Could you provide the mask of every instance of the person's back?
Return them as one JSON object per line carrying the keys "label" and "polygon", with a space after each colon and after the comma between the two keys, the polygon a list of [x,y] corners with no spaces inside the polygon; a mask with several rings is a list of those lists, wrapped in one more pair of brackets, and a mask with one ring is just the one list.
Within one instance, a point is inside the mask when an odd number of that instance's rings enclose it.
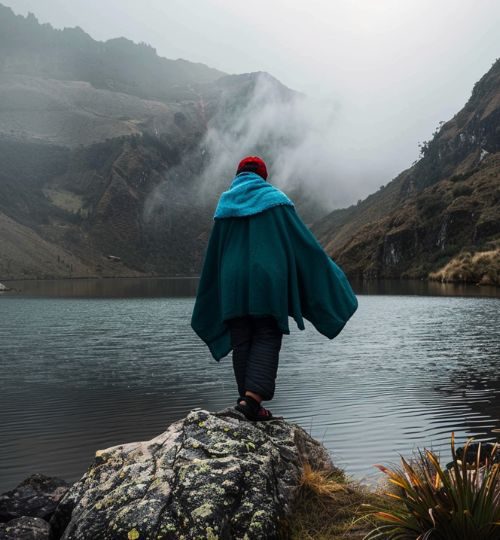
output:
{"label": "person's back", "polygon": [[215,221],[208,247],[192,319],[193,328],[209,347],[215,359],[219,360],[233,350],[233,365],[240,395],[237,408],[251,420],[267,420],[273,416],[259,402],[273,398],[282,334],[289,334],[288,317],[292,316],[300,329],[304,329],[303,316],[322,333],[331,339],[338,334],[357,307],[357,301],[347,280],[341,270],[328,257],[314,237],[296,214],[293,204],[287,196],[266,182],[267,172],[264,162],[259,158],[252,156],[241,161],[230,190],[222,194],[214,216]]}
{"label": "person's back", "polygon": [[278,213],[283,209],[275,207],[264,212],[243,218],[228,218],[218,226],[228,229],[221,256],[220,268],[222,315],[224,320],[245,315],[269,315],[275,317],[282,331],[288,333],[288,269],[293,263],[292,254],[283,240],[276,232],[280,230]]}

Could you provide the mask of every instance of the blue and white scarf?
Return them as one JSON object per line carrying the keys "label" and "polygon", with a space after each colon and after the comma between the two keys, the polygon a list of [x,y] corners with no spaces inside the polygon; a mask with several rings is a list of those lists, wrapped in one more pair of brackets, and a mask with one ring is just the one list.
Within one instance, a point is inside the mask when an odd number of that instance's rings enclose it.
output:
{"label": "blue and white scarf", "polygon": [[220,219],[234,217],[245,217],[260,213],[274,206],[283,205],[294,206],[293,202],[281,191],[267,182],[260,176],[252,172],[244,172],[237,175],[234,179],[229,190],[222,193],[215,212],[214,219]]}

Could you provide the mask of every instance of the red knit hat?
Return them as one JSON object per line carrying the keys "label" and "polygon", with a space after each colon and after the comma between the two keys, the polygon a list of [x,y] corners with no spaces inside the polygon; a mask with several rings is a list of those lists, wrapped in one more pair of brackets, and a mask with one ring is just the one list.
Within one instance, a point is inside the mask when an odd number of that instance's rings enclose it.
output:
{"label": "red knit hat", "polygon": [[238,166],[236,175],[242,172],[253,172],[257,174],[266,180],[268,175],[266,165],[264,161],[260,157],[256,156],[248,156],[241,160]]}

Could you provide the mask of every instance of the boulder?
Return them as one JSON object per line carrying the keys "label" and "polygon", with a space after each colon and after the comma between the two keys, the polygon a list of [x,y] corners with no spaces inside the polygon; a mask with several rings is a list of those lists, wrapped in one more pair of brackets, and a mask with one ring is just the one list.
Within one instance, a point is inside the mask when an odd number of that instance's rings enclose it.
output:
{"label": "boulder", "polygon": [[71,485],[59,478],[49,477],[42,474],[34,474],[19,484],[15,489],[0,495],[0,522],[8,522],[16,518],[24,516],[41,518],[48,521],[54,512],[60,500],[70,486]]}
{"label": "boulder", "polygon": [[64,496],[51,520],[53,537],[67,540],[160,539],[184,540],[199,539],[272,539],[278,536],[280,519],[289,512],[298,486],[304,461],[313,464],[315,468],[328,468],[332,466],[327,450],[298,426],[279,419],[266,422],[250,422],[232,408],[216,413],[201,410],[193,411],[185,418],[171,425],[165,432],[149,441],[121,445],[96,452],[95,460],[86,473]]}
{"label": "boulder", "polygon": [[35,517],[28,517],[24,516],[12,520],[7,523],[0,524],[0,540],[49,540],[50,536],[50,528],[48,523],[43,519]]}

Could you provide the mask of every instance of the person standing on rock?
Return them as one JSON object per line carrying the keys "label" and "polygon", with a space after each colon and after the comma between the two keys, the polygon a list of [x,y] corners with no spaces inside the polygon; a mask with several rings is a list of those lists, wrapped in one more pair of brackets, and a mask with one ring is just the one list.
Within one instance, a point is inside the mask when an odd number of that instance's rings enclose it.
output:
{"label": "person standing on rock", "polygon": [[248,156],[240,162],[229,190],[221,194],[214,216],[214,223],[208,245],[191,322],[192,328],[207,345],[213,357],[218,361],[232,351],[234,373],[239,393],[236,408],[252,421],[271,420],[273,414],[260,403],[273,399],[283,333],[289,335],[288,316],[293,317],[299,329],[304,330],[304,318],[311,322],[320,333],[331,339],[338,335],[357,308],[357,300],[344,273],[328,256],[315,238],[296,213],[292,201],[282,192],[267,182],[267,168],[263,160],[256,156]]}

